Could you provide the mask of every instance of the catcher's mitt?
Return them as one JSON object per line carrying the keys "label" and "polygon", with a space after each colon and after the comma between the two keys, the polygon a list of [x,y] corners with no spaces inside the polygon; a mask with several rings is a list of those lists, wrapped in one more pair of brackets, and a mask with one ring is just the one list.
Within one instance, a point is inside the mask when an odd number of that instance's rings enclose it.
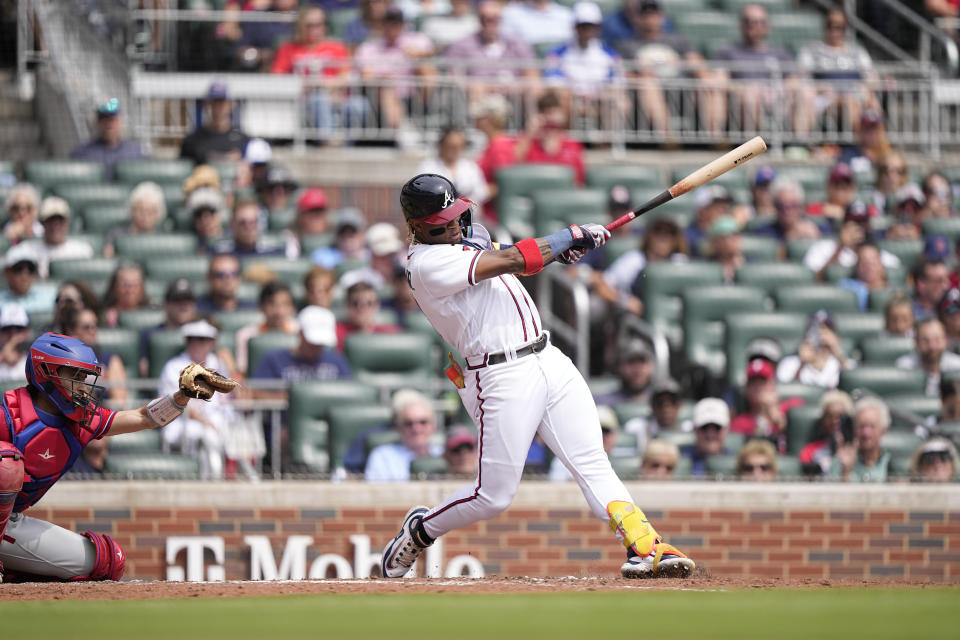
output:
{"label": "catcher's mitt", "polygon": [[179,376],[180,391],[188,397],[206,400],[212,398],[215,392],[229,393],[238,386],[238,382],[222,375],[211,369],[206,368],[198,364],[192,363],[182,369]]}

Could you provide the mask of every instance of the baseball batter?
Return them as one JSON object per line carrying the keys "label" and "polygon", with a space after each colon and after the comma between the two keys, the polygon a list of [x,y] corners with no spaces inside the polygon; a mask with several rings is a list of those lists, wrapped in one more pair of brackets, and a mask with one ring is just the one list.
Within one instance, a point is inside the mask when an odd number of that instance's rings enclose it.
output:
{"label": "baseball batter", "polygon": [[0,395],[0,582],[7,581],[64,580],[119,580],[125,568],[125,554],[120,545],[109,536],[88,531],[81,535],[22,513],[38,501],[73,464],[85,445],[94,439],[164,426],[181,415],[189,398],[209,399],[216,391],[229,392],[237,383],[197,365],[189,365],[181,373],[179,390],[135,410],[113,411],[98,406],[96,382],[102,370],[92,349],[77,339],[46,332],[32,343],[26,361],[27,385]]}
{"label": "baseball batter", "polygon": [[533,301],[515,274],[532,275],[554,260],[570,264],[609,239],[609,232],[599,224],[574,225],[544,238],[525,239],[510,247],[494,247],[485,228],[471,224],[471,202],[459,196],[452,182],[439,175],[421,173],[401,188],[401,208],[414,239],[408,251],[407,276],[417,302],[435,329],[466,358],[466,371],[451,374],[462,400],[479,429],[479,462],[476,482],[462,488],[434,508],[414,507],[405,516],[400,532],[385,548],[380,566],[383,577],[403,577],[426,547],[449,531],[495,516],[509,506],[518,487],[529,446],[537,433],[577,480],[593,513],[607,521],[627,550],[627,560],[620,570],[624,577],[688,576],[694,568],[693,561],[661,539],[614,472],[603,449],[598,413],[588,386],[572,362],[550,342]]}

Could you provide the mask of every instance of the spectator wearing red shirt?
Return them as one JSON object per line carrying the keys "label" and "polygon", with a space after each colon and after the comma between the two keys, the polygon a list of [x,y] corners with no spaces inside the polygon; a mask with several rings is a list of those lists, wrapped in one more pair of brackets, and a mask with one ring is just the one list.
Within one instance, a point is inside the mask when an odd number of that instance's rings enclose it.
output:
{"label": "spectator wearing red shirt", "polygon": [[496,181],[496,170],[516,163],[516,138],[503,132],[510,112],[510,105],[501,94],[487,94],[470,111],[475,122],[475,126],[486,138],[486,146],[476,161],[487,183],[489,197],[483,209],[483,214],[495,224],[498,219],[495,205],[498,188]]}
{"label": "spectator wearing red shirt", "polygon": [[326,13],[320,7],[312,6],[300,9],[296,25],[293,40],[282,44],[277,50],[271,69],[271,73],[286,74],[296,73],[303,76],[307,87],[308,113],[313,117],[309,124],[321,130],[323,135],[329,135],[336,124],[337,116],[346,121],[340,125],[360,125],[366,113],[366,102],[362,96],[349,95],[347,85],[351,68],[350,52],[342,42],[327,37]]}
{"label": "spectator wearing red shirt", "polygon": [[778,392],[775,367],[769,361],[759,358],[754,358],[747,365],[747,381],[745,389],[746,411],[736,416],[730,424],[730,431],[749,437],[770,439],[782,454],[786,449],[786,414],[789,409],[804,404],[801,398],[781,400]]}
{"label": "spectator wearing red shirt", "polygon": [[537,102],[537,112],[530,120],[527,131],[517,141],[515,154],[518,161],[525,163],[551,163],[571,166],[575,171],[577,185],[583,185],[585,177],[582,145],[567,134],[568,114],[558,95],[551,91],[540,97]]}
{"label": "spectator wearing red shirt", "polygon": [[376,289],[366,281],[360,281],[349,287],[346,294],[347,314],[347,321],[337,322],[336,331],[338,348],[342,353],[347,336],[356,333],[400,333],[400,327],[393,324],[377,324],[377,314],[380,309],[380,301]]}

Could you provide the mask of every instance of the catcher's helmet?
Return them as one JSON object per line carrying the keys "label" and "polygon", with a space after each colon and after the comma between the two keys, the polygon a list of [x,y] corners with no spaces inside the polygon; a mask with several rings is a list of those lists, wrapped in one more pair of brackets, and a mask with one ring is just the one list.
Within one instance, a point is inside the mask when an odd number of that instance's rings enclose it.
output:
{"label": "catcher's helmet", "polygon": [[404,216],[408,221],[419,220],[432,225],[444,224],[458,217],[461,227],[465,230],[471,225],[471,201],[459,195],[453,183],[445,177],[437,174],[421,174],[414,177],[404,184],[401,190],[400,201]]}
{"label": "catcher's helmet", "polygon": [[96,383],[101,373],[101,367],[92,348],[75,338],[49,332],[43,334],[32,343],[27,354],[25,370],[28,385],[47,396],[67,418],[85,427],[99,406],[98,396],[101,389]]}

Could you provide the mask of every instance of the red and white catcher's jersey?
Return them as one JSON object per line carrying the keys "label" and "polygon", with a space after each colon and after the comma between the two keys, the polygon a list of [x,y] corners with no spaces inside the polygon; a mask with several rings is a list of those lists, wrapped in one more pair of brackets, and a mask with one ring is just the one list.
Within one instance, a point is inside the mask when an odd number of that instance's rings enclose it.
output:
{"label": "red and white catcher's jersey", "polygon": [[492,247],[484,229],[458,244],[411,244],[408,252],[407,275],[414,297],[434,328],[472,364],[482,361],[484,354],[507,352],[534,341],[543,333],[543,326],[538,312],[530,296],[517,277],[509,274],[476,282],[475,274],[480,254]]}

